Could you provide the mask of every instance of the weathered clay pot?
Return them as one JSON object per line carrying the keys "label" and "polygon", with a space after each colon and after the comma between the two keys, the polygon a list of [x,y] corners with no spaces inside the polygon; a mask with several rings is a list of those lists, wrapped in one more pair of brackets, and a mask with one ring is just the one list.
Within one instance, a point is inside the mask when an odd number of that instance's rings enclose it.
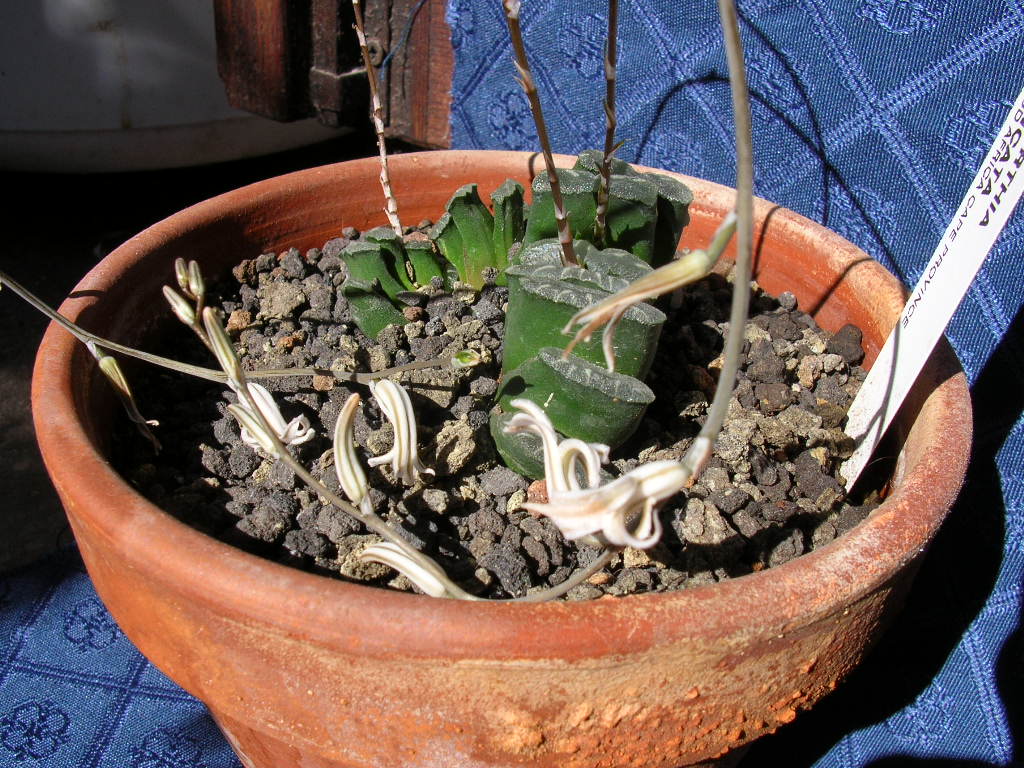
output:
{"label": "weathered clay pot", "polygon": [[[536,605],[462,603],[383,591],[310,575],[243,553],[190,529],[139,496],[106,462],[110,418],[120,418],[87,353],[64,332],[52,326],[42,344],[33,381],[33,405],[40,446],[96,588],[129,638],[167,675],[207,704],[246,766],[276,766],[677,766],[710,760],[790,721],[830,690],[856,665],[905,593],[917,562],[957,494],[969,454],[971,416],[966,382],[945,345],[935,355],[902,421],[905,440],[891,495],[862,525],[824,548],[775,569],[679,593]],[[175,257],[196,258],[208,274],[265,251],[318,246],[349,224],[360,228],[383,223],[375,160],[365,160],[304,171],[249,186],[194,206],[149,228],[105,258],[80,284],[61,310],[94,332],[129,343],[139,341],[154,315],[167,312],[158,289],[170,280]],[[768,291],[792,290],[826,329],[851,321],[863,328],[870,363],[903,304],[900,284],[861,251],[810,221],[762,201],[758,205],[757,278]],[[449,193],[473,180],[485,195],[508,176],[527,183],[536,157],[521,153],[446,152],[402,155],[392,159],[392,174],[405,222],[437,216]],[[733,200],[730,189],[687,178],[697,196],[683,244],[703,244]]]}

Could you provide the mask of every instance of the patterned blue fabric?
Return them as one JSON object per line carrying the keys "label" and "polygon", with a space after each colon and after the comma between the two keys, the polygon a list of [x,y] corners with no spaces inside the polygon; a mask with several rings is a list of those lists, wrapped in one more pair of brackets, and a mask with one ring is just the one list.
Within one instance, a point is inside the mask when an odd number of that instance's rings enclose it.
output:
{"label": "patterned blue fabric", "polygon": [[[917,280],[1024,80],[1024,4],[1017,0],[741,0],[740,15],[752,93],[757,193],[825,224],[866,250],[911,285]],[[969,483],[923,568],[902,618],[861,670],[829,700],[753,750],[747,760],[756,765],[891,766],[940,761],[1004,766],[1021,757],[1013,745],[1024,727],[1024,652],[1020,624],[1024,562],[1024,341],[1024,281],[1019,267],[1024,246],[1024,210],[1018,209],[957,313],[947,333],[973,384],[977,437]],[[731,111],[715,3],[672,0],[620,0],[618,132],[622,158],[731,184],[734,178]],[[593,0],[523,0],[521,18],[555,151],[573,153],[602,145],[604,3]],[[526,99],[515,84],[510,45],[497,2],[448,0],[456,57],[451,124],[454,148],[538,149]]]}
{"label": "patterned blue fabric", "polygon": [[124,636],[98,598],[76,552],[68,550],[22,572],[0,576],[0,766],[28,768],[235,768],[240,765],[204,707],[150,665]]}

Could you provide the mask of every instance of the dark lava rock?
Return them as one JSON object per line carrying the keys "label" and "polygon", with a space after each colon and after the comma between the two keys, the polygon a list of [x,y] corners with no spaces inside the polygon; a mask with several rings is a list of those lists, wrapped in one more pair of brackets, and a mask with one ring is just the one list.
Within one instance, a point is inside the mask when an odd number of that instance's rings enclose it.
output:
{"label": "dark lava rock", "polygon": [[504,320],[504,313],[501,309],[500,305],[496,305],[493,301],[481,298],[472,308],[472,313],[474,317],[486,323]]}
{"label": "dark lava rock", "polygon": [[772,547],[768,556],[768,565],[771,567],[776,567],[792,560],[804,553],[805,547],[803,534],[798,530],[792,530]]}
{"label": "dark lava rock", "polygon": [[759,485],[764,486],[773,486],[779,482],[779,470],[776,464],[769,459],[761,450],[751,452],[750,459],[751,467],[755,482]]}
{"label": "dark lava rock", "polygon": [[329,240],[323,245],[322,254],[320,262],[318,266],[323,270],[325,266],[324,262],[324,258],[337,259],[339,264],[341,263],[340,256],[342,252],[351,243],[348,238],[342,237]]}
{"label": "dark lava rock", "polygon": [[297,248],[291,248],[280,257],[280,265],[288,277],[294,279],[301,279],[307,275],[307,266],[305,261]]}
{"label": "dark lava rock", "polygon": [[848,507],[839,513],[834,522],[838,534],[846,533],[866,518],[870,510],[865,507]]}
{"label": "dark lava rock", "polygon": [[333,507],[323,506],[318,513],[315,524],[315,529],[336,544],[340,542],[348,536],[360,531],[362,527],[353,517]]}
{"label": "dark lava rock", "polygon": [[486,492],[494,496],[508,496],[519,490],[526,490],[529,483],[526,479],[506,467],[498,466],[487,471],[481,475],[481,488]]}
{"label": "dark lava rock", "polygon": [[533,562],[536,575],[541,578],[548,576],[551,571],[551,564],[549,555],[547,550],[543,543],[531,537],[528,537],[523,540],[522,545],[523,549]]}
{"label": "dark lava rock", "polygon": [[496,576],[504,589],[510,594],[516,596],[524,595],[530,586],[530,570],[524,558],[520,553],[495,548],[480,561],[480,565]]}
{"label": "dark lava rock", "polygon": [[787,523],[801,512],[800,507],[796,504],[790,501],[783,500],[761,504],[760,511],[765,520],[772,523],[783,524]]}
{"label": "dark lava rock", "polygon": [[786,314],[775,315],[769,322],[767,329],[773,338],[778,338],[793,342],[802,339],[802,330],[787,312]]}
{"label": "dark lava rock", "polygon": [[290,530],[286,535],[284,541],[284,548],[293,553],[317,558],[326,556],[328,549],[328,542],[320,535],[307,529]]}
{"label": "dark lava rock", "polygon": [[732,523],[741,535],[748,539],[754,538],[765,526],[750,512],[745,509],[741,509],[732,516]]}
{"label": "dark lava rock", "polygon": [[496,536],[501,536],[505,529],[507,522],[492,508],[481,508],[469,516],[469,530],[474,533],[486,532]]}
{"label": "dark lava rock", "polygon": [[780,383],[784,381],[786,370],[784,361],[775,352],[770,342],[759,340],[752,345],[747,357],[746,373],[750,378],[762,383]]}
{"label": "dark lava rock", "polygon": [[828,493],[841,494],[842,488],[836,479],[824,471],[822,466],[810,451],[804,451],[794,460],[795,470],[795,480],[802,493],[808,498],[816,502]]}
{"label": "dark lava rock", "polygon": [[494,395],[498,387],[497,379],[485,376],[474,379],[470,386],[470,392],[476,397],[485,398]]}
{"label": "dark lava rock", "polygon": [[613,593],[626,594],[649,590],[653,582],[653,578],[651,574],[644,570],[636,568],[629,568],[620,572],[616,579],[612,589]]}
{"label": "dark lava rock", "polygon": [[224,451],[217,450],[203,444],[202,449],[202,463],[203,467],[216,476],[224,478],[228,477],[230,472],[230,468]]}
{"label": "dark lava rock", "polygon": [[[845,413],[852,399],[843,386],[838,376],[831,375],[820,378],[815,387],[814,393],[818,401],[814,410],[820,414],[823,413],[822,403],[829,403],[841,412],[840,420],[845,417]],[[835,421],[834,413],[831,421]]]}
{"label": "dark lava rock", "polygon": [[747,492],[735,487],[727,487],[716,490],[709,495],[707,500],[711,503],[721,512],[727,515],[732,515],[751,501],[751,497]]}
{"label": "dark lava rock", "polygon": [[237,527],[243,532],[256,539],[266,542],[274,542],[288,530],[289,522],[289,515],[271,501],[267,500],[260,504],[248,515],[238,523]]}
{"label": "dark lava rock", "polygon": [[240,441],[232,450],[229,457],[228,462],[232,474],[238,478],[247,478],[254,472],[259,465],[260,461],[254,450]]}
{"label": "dark lava rock", "polygon": [[758,382],[754,388],[754,395],[760,408],[769,414],[779,413],[792,403],[793,395],[790,386],[781,381],[773,382]]}
{"label": "dark lava rock", "polygon": [[863,335],[861,330],[852,324],[846,324],[836,332],[826,345],[826,352],[841,355],[848,365],[858,365],[863,361],[864,351],[862,347]]}

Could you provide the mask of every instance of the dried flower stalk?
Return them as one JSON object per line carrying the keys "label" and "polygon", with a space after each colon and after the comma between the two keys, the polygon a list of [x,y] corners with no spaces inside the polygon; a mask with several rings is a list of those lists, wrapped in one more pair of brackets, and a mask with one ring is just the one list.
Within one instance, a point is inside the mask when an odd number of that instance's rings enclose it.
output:
{"label": "dried flower stalk", "polygon": [[512,43],[515,59],[514,64],[518,73],[518,80],[528,98],[535,123],[550,183],[552,199],[562,253],[563,265],[579,265],[573,249],[572,238],[547,130],[537,89],[529,67],[519,20],[520,0],[504,0],[503,5]]}
{"label": "dried flower stalk", "polygon": [[606,94],[604,102],[604,109],[606,117],[606,129],[603,158],[600,168],[594,229],[596,245],[604,247],[606,236],[606,223],[608,207],[612,156],[615,150],[615,135],[617,124],[615,107],[617,75],[617,50],[618,0],[608,0],[608,34],[605,47],[604,70],[606,85]]}
{"label": "dried flower stalk", "polygon": [[388,167],[384,130],[384,114],[380,97],[376,70],[373,64],[366,38],[361,0],[352,0],[357,36],[368,80],[371,103],[371,115],[376,135],[381,164],[380,181],[386,202],[385,211],[390,225],[399,236],[404,233],[398,214],[398,202],[392,190]]}

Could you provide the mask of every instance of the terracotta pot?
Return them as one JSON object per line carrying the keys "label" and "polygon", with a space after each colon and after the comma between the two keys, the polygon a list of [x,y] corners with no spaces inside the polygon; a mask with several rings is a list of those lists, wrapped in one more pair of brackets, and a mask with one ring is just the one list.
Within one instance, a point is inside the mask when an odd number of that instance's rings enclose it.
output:
{"label": "terracotta pot", "polygon": [[[918,560],[957,494],[969,455],[971,416],[966,380],[945,344],[936,353],[900,423],[906,436],[890,498],[862,524],[826,547],[775,569],[678,593],[535,605],[462,603],[379,590],[311,575],[251,556],[194,531],[140,497],[105,461],[110,418],[121,418],[85,351],[61,330],[51,327],[41,347],[33,381],[33,409],[42,452],[97,590],[129,638],[168,676],[206,703],[246,766],[677,766],[711,760],[790,721],[830,690],[857,664],[906,591]],[[132,344],[144,336],[148,320],[167,310],[159,294],[176,257],[196,258],[208,274],[264,251],[318,246],[344,228],[383,224],[375,161],[362,160],[290,174],[231,192],[180,212],[125,243],[86,276],[61,311],[97,333]],[[757,279],[769,291],[792,290],[826,329],[851,321],[862,327],[870,363],[903,304],[900,283],[847,241],[795,214],[763,202],[758,203]],[[437,215],[453,189],[472,180],[487,194],[508,176],[528,183],[535,155],[500,152],[440,152],[395,156],[391,171],[406,223]],[[697,194],[684,244],[704,243],[734,196],[730,189],[687,178]]]}

